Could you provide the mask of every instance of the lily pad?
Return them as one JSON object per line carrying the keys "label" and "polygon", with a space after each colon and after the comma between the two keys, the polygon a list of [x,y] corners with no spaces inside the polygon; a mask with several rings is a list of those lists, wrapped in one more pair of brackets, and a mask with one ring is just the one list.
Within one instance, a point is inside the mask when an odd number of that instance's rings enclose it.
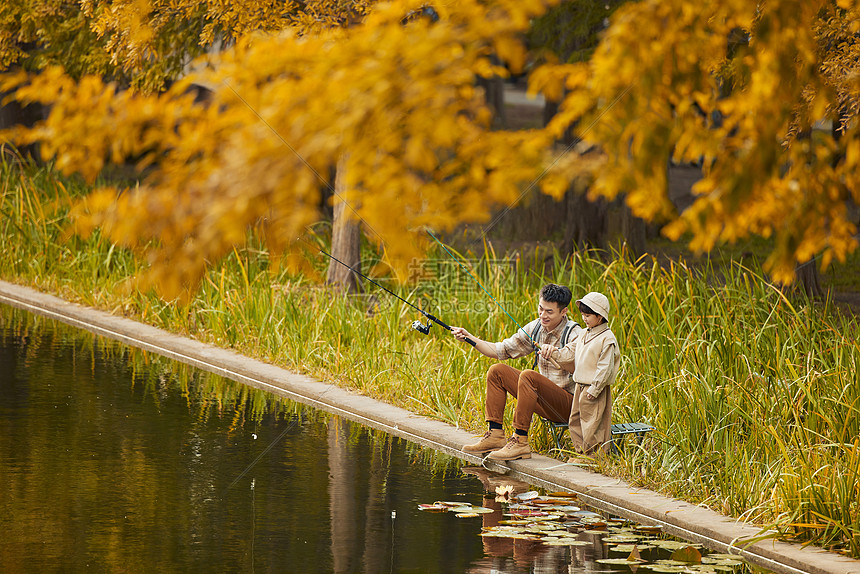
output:
{"label": "lily pad", "polygon": [[489,514],[495,512],[495,510],[491,508],[479,506],[472,506],[470,511],[475,513],[482,514]]}
{"label": "lily pad", "polygon": [[545,538],[544,544],[550,546],[589,546],[592,544],[589,542],[575,539],[571,538],[560,538],[556,539],[547,541]]}
{"label": "lily pad", "polygon": [[547,514],[543,515],[533,516],[530,518],[534,521],[555,521],[561,519],[561,515],[557,514]]}
{"label": "lily pad", "polygon": [[462,501],[437,501],[433,504],[440,505],[450,507],[454,507],[471,506],[470,504]]}
{"label": "lily pad", "polygon": [[512,520],[500,520],[497,524],[504,525],[524,525],[529,524],[530,520],[519,519],[516,519]]}
{"label": "lily pad", "polygon": [[660,548],[673,551],[683,548],[687,547],[700,548],[702,545],[692,544],[676,540],[653,540],[651,543]]}
{"label": "lily pad", "polygon": [[455,516],[458,518],[472,518],[480,516],[480,514],[472,512],[464,512],[460,513],[457,513]]}
{"label": "lily pad", "polygon": [[516,498],[519,500],[525,501],[534,499],[540,496],[537,491],[530,491],[516,495]]}
{"label": "lily pad", "polygon": [[671,559],[685,563],[692,564],[697,564],[702,562],[702,554],[695,548],[689,545],[673,552]]}
{"label": "lily pad", "polygon": [[634,543],[641,539],[641,537],[633,535],[617,535],[607,536],[603,537],[603,541],[609,543]]}
{"label": "lily pad", "polygon": [[639,551],[652,549],[656,547],[646,544],[620,544],[609,548],[610,551],[626,553],[631,553],[634,549],[638,549]]}
{"label": "lily pad", "polygon": [[433,512],[448,512],[448,507],[443,505],[431,504],[419,504],[418,506],[419,510]]}
{"label": "lily pad", "polygon": [[653,564],[647,565],[647,564],[642,566],[643,568],[647,568],[654,572],[666,574],[673,573],[682,572],[686,572],[686,566],[675,566],[659,564]]}
{"label": "lily pad", "polygon": [[730,558],[732,559],[722,558],[715,558],[711,555],[707,555],[709,556],[702,557],[702,562],[706,564],[717,566],[723,566],[736,567],[741,566],[744,564],[743,560],[738,557]]}
{"label": "lily pad", "polygon": [[722,553],[710,553],[703,557],[703,562],[714,560],[733,560],[742,561],[743,557],[739,555],[734,554]]}
{"label": "lily pad", "polygon": [[607,559],[599,559],[595,561],[602,564],[630,565],[639,565],[644,562],[640,560],[630,560],[626,558],[611,558]]}

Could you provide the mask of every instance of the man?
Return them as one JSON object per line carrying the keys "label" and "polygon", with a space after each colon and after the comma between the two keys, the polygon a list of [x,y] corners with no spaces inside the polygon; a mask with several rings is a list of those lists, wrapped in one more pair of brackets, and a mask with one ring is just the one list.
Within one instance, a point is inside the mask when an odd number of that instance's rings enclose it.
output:
{"label": "man", "polygon": [[[572,405],[572,389],[574,385],[570,373],[548,359],[549,349],[562,346],[569,340],[574,340],[581,330],[579,325],[567,317],[568,306],[572,298],[571,291],[566,287],[548,283],[541,289],[538,309],[539,317],[503,341],[494,343],[479,339],[460,327],[452,327],[453,336],[461,342],[468,338],[475,341],[475,348],[484,355],[501,361],[525,356],[544,346],[536,361],[539,372],[532,370],[521,371],[503,363],[496,363],[487,371],[485,411],[489,429],[478,442],[463,446],[463,452],[483,455],[488,452],[490,458],[501,461],[530,458],[531,452],[528,442],[528,431],[534,413],[555,422],[568,423]],[[507,440],[505,436],[502,422],[508,394],[518,399],[513,418],[514,434]]]}

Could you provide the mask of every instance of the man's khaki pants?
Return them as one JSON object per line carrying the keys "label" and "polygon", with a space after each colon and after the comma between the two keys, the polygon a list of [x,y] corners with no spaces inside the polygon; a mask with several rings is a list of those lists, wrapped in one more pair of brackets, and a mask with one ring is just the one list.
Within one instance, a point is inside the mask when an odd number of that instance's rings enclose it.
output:
{"label": "man's khaki pants", "polygon": [[533,370],[520,371],[503,363],[496,363],[487,372],[486,420],[502,424],[507,395],[512,395],[517,401],[513,418],[514,429],[528,432],[533,414],[537,414],[551,421],[564,423],[569,421],[573,396],[541,374]]}

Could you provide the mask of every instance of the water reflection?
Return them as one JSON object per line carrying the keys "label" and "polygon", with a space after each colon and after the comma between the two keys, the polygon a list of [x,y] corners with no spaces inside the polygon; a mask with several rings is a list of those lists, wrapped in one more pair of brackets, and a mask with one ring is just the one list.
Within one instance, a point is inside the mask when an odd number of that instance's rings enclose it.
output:
{"label": "water reflection", "polygon": [[482,555],[479,523],[459,521],[444,525],[417,512],[417,500],[465,497],[476,489],[472,479],[459,472],[459,462],[402,441],[305,408],[286,400],[64,327],[6,308],[0,310],[0,524],[0,572],[167,572],[186,571],[249,572],[461,572]]}
{"label": "water reflection", "polygon": [[[609,552],[599,534],[579,534],[593,544],[575,547],[550,547],[536,541],[480,536],[482,529],[503,520],[503,505],[495,500],[495,486],[509,483],[517,493],[529,486],[394,438],[306,408],[288,400],[5,307],[0,307],[0,566],[1,572],[401,572],[562,573],[613,570],[596,562]],[[496,512],[469,519],[423,513],[417,505],[440,499],[490,507]]]}

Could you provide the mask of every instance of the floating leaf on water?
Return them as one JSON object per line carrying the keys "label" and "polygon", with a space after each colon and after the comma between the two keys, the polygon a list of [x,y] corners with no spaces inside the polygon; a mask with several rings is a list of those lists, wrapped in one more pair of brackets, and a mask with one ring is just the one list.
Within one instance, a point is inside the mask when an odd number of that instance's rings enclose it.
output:
{"label": "floating leaf on water", "polygon": [[638,548],[639,551],[645,550],[649,550],[654,548],[654,546],[646,544],[620,544],[609,548],[610,551],[625,553],[629,553]]}
{"label": "floating leaf on water", "polygon": [[602,564],[632,565],[637,565],[642,564],[642,560],[629,560],[626,558],[611,558],[607,559],[600,559],[595,561]]}
{"label": "floating leaf on water", "polygon": [[526,534],[522,533],[524,534],[515,534],[510,536],[510,538],[516,539],[531,540],[538,540],[538,542],[541,538],[542,537],[531,534]]}
{"label": "floating leaf on water", "polygon": [[688,563],[676,560],[668,559],[662,559],[660,560],[656,560],[655,563],[660,565],[667,566],[680,567],[684,567],[688,566]]}
{"label": "floating leaf on water", "polygon": [[547,516],[548,513],[541,511],[528,508],[519,508],[515,509],[508,513],[503,513],[507,516],[517,516],[519,517],[523,516],[530,517],[543,516]]}
{"label": "floating leaf on water", "polygon": [[663,528],[659,525],[653,525],[649,526],[643,525],[639,525],[634,527],[635,530],[643,532],[657,534],[662,533]]}
{"label": "floating leaf on water", "polygon": [[469,506],[459,506],[457,507],[449,507],[448,510],[449,512],[460,513],[471,512],[473,507]]}
{"label": "floating leaf on water", "polygon": [[582,534],[595,535],[603,535],[607,533],[603,530],[594,530],[588,529],[590,530],[586,530],[582,531]]}
{"label": "floating leaf on water", "polygon": [[638,561],[636,562],[642,561],[641,557],[640,552],[636,545],[633,545],[633,547],[630,553],[627,558],[627,560],[632,561]]}
{"label": "floating leaf on water", "polygon": [[705,574],[717,572],[717,568],[714,565],[696,564],[686,566],[686,571],[690,571],[700,573],[705,573]]}
{"label": "floating leaf on water", "polygon": [[458,518],[472,518],[480,516],[480,514],[472,512],[461,512],[454,515]]}
{"label": "floating leaf on water", "polygon": [[562,518],[562,516],[558,514],[545,514],[543,515],[537,515],[531,517],[533,521],[553,521],[558,520]]}
{"label": "floating leaf on water", "polygon": [[593,544],[591,542],[570,538],[562,537],[557,540],[554,540],[544,543],[551,546],[590,546]]}
{"label": "floating leaf on water", "polygon": [[570,498],[576,498],[577,494],[576,493],[568,492],[552,492],[547,495],[551,497]]}
{"label": "floating leaf on water", "polygon": [[663,549],[672,551],[687,547],[699,548],[701,545],[692,544],[675,540],[655,540],[651,542],[656,546]]}
{"label": "floating leaf on water", "polygon": [[527,526],[526,529],[533,532],[540,532],[553,531],[557,529],[554,525],[533,523]]}
{"label": "floating leaf on water", "polygon": [[419,510],[433,512],[447,512],[448,507],[442,505],[430,504],[419,504],[418,506]]}
{"label": "floating leaf on water", "polygon": [[494,509],[486,507],[478,506],[472,506],[470,511],[475,513],[482,514],[487,514],[495,512]]}
{"label": "floating leaf on water", "polygon": [[522,519],[517,519],[513,520],[500,520],[497,524],[504,525],[525,525],[529,523],[530,521]]}
{"label": "floating leaf on water", "polygon": [[684,566],[675,566],[659,564],[653,564],[649,565],[643,565],[642,568],[647,568],[654,572],[667,574],[670,573],[685,572],[687,568]]}
{"label": "floating leaf on water", "polygon": [[702,557],[702,562],[708,564],[716,566],[723,566],[736,567],[741,566],[744,564],[743,560],[737,557],[731,558],[715,558],[711,555],[707,555],[709,556]]}
{"label": "floating leaf on water", "polygon": [[742,561],[743,557],[739,555],[734,554],[722,553],[710,553],[703,557],[703,562],[706,562],[706,558],[712,560],[733,560]]}
{"label": "floating leaf on water", "polygon": [[516,495],[516,498],[523,501],[530,500],[537,498],[540,494],[536,491],[530,491]]}
{"label": "floating leaf on water", "polygon": [[580,511],[580,507],[568,505],[556,505],[545,509],[548,510],[558,512],[571,513],[575,513]]}
{"label": "floating leaf on water", "polygon": [[622,535],[616,534],[609,536],[604,536],[602,540],[608,543],[634,543],[638,541],[641,537],[633,535]]}
{"label": "floating leaf on water", "polygon": [[702,555],[697,549],[691,546],[685,546],[685,547],[677,550],[672,554],[671,559],[685,563],[694,564],[702,563]]}
{"label": "floating leaf on water", "polygon": [[460,507],[469,505],[469,504],[462,501],[455,502],[449,501],[437,501],[433,504],[449,507]]}

